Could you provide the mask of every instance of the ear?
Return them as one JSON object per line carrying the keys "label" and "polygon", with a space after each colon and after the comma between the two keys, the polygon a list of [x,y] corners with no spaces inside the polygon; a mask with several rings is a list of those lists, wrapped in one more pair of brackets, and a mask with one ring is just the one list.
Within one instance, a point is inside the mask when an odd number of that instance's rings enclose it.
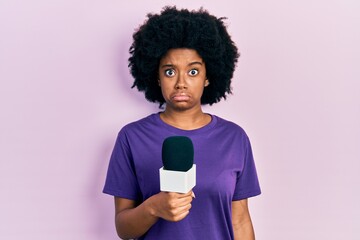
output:
{"label": "ear", "polygon": [[210,83],[208,79],[207,80],[206,78],[204,85],[206,88]]}

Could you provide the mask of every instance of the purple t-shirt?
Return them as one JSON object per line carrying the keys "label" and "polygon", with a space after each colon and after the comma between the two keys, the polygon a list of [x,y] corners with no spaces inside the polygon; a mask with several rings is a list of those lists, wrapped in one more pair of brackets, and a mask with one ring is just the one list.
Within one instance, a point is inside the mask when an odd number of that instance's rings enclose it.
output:
{"label": "purple t-shirt", "polygon": [[141,239],[171,240],[212,239],[233,239],[231,207],[232,201],[248,198],[260,194],[260,189],[250,143],[246,134],[242,128],[235,124],[213,115],[210,123],[201,128],[193,130],[183,130],[170,126],[162,121],[157,113],[127,125],[121,130],[116,141],[110,161],[106,181],[103,192],[115,196],[142,202],[151,196],[160,192],[159,170],[162,166],[162,144],[164,139],[170,136],[186,136],[192,139],[194,147],[194,162],[196,166],[196,185],[193,189],[196,197],[192,202],[192,207],[188,216],[178,222],[169,222],[160,218]]}

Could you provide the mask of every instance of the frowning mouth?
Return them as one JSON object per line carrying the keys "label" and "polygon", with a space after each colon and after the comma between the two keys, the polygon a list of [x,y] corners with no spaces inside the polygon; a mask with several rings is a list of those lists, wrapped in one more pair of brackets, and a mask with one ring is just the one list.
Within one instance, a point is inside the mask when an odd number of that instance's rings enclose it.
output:
{"label": "frowning mouth", "polygon": [[172,95],[171,94],[171,99],[175,101],[188,101],[190,98],[191,97],[187,94],[183,92],[179,92],[181,93],[176,93]]}

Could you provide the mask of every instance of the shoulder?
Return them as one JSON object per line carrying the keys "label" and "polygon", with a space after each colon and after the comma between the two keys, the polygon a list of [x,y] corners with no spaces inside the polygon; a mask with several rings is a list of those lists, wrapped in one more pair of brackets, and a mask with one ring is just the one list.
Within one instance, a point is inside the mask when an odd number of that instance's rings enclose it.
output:
{"label": "shoulder", "polygon": [[139,131],[144,128],[149,128],[153,127],[157,124],[156,117],[157,114],[155,113],[145,117],[129,123],[122,127],[121,131],[120,129],[120,134],[123,134]]}
{"label": "shoulder", "polygon": [[214,119],[216,122],[213,133],[212,132],[213,137],[217,139],[221,139],[223,142],[227,142],[228,144],[232,143],[237,145],[240,146],[240,145],[245,147],[249,145],[250,141],[248,136],[246,132],[241,126],[234,122],[222,118],[214,115],[212,115]]}
{"label": "shoulder", "polygon": [[239,125],[238,124],[215,115],[212,115],[212,116],[216,121],[217,122],[216,127],[222,130],[222,131],[231,132],[238,134],[244,135],[247,136],[247,135],[244,129]]}
{"label": "shoulder", "polygon": [[157,113],[154,113],[138,120],[129,123],[122,127],[121,129],[118,133],[118,139],[125,143],[128,142],[131,144],[135,142],[139,142],[139,139],[147,139],[152,138],[162,132],[162,127]]}

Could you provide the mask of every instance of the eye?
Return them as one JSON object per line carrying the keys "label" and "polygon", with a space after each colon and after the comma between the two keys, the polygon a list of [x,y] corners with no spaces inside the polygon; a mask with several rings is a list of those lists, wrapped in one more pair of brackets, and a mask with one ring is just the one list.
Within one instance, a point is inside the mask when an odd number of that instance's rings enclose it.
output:
{"label": "eye", "polygon": [[175,75],[175,73],[174,69],[167,69],[165,70],[165,74],[167,77],[171,77]]}
{"label": "eye", "polygon": [[189,71],[189,75],[191,76],[195,76],[200,72],[196,69],[192,69]]}

